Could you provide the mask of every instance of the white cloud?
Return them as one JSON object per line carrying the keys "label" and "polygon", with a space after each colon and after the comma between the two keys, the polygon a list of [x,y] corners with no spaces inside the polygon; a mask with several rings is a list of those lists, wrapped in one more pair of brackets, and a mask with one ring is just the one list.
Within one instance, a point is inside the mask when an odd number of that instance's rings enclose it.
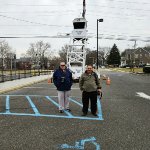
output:
{"label": "white cloud", "polygon": [[[59,33],[69,33],[73,30],[72,23],[73,19],[77,17],[81,16],[82,10],[82,0],[74,0],[76,1],[68,0],[19,0],[0,0],[0,36],[34,36],[38,35],[51,36],[56,35]],[[133,0],[129,1],[123,0],[86,0],[86,18],[88,22],[88,32],[96,35],[97,28],[96,23],[97,18],[103,18],[105,22],[99,23],[99,33],[108,36],[113,35],[114,37],[123,36],[128,39],[132,36],[138,36],[140,40],[149,37],[150,33],[150,4],[149,0],[143,0],[145,1],[137,0]],[[38,41],[38,39],[29,39],[23,38],[21,39],[6,39],[14,49],[16,49],[17,54],[19,55],[26,50],[31,42]],[[99,39],[99,46],[106,46],[111,47],[115,42],[120,50],[131,47],[135,44],[132,40],[132,42],[127,40],[122,41]],[[52,49],[60,49],[64,44],[69,43],[69,39],[42,39],[47,42],[48,42],[52,45]],[[88,48],[96,47],[96,37],[89,40]],[[138,46],[143,46],[150,43],[145,43],[141,41],[137,41]]]}

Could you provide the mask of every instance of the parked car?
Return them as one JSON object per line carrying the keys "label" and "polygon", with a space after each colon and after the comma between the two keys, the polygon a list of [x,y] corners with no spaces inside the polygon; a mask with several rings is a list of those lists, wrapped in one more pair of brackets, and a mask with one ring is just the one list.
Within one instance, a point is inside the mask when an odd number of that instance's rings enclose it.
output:
{"label": "parked car", "polygon": [[130,68],[132,66],[127,64],[122,66],[120,67],[122,68]]}
{"label": "parked car", "polygon": [[146,66],[146,64],[139,64],[138,68],[139,67],[141,67],[142,68]]}
{"label": "parked car", "polygon": [[148,64],[143,67],[143,72],[146,73],[150,73],[150,64]]}

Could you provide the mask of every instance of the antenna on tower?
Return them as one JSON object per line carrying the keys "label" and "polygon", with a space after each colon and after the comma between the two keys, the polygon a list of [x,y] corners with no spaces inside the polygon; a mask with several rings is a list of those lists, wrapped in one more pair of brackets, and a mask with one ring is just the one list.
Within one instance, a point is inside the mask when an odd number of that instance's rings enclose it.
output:
{"label": "antenna on tower", "polygon": [[83,0],[83,10],[82,17],[85,18],[86,7],[85,0]]}
{"label": "antenna on tower", "polygon": [[85,18],[86,7],[85,6],[85,0],[83,0],[83,8],[82,17],[75,18],[73,21],[74,30],[72,31],[72,35],[70,36],[70,40],[69,49],[67,51],[67,64],[69,69],[73,71],[73,76],[74,80],[79,80],[80,77],[83,72],[85,72],[86,55],[87,39],[88,41],[87,34],[87,20]]}

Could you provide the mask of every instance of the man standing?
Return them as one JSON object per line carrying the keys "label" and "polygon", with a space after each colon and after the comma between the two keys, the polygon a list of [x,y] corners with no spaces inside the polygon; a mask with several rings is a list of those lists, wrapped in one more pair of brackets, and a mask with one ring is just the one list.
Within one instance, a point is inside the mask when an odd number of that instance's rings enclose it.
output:
{"label": "man standing", "polygon": [[57,88],[58,92],[58,96],[59,108],[59,112],[62,113],[63,113],[64,110],[71,111],[69,107],[69,100],[70,92],[72,84],[72,74],[66,67],[65,62],[61,62],[59,68],[54,72],[53,76],[53,80],[54,84]]}
{"label": "man standing", "polygon": [[83,114],[82,116],[86,116],[88,112],[89,103],[89,99],[90,99],[91,107],[91,113],[95,116],[97,116],[96,111],[97,113],[97,92],[101,93],[101,87],[100,82],[96,73],[94,72],[93,71],[93,66],[88,64],[87,69],[81,76],[79,81],[79,85],[80,89],[82,92],[82,100],[83,106],[82,110]]}

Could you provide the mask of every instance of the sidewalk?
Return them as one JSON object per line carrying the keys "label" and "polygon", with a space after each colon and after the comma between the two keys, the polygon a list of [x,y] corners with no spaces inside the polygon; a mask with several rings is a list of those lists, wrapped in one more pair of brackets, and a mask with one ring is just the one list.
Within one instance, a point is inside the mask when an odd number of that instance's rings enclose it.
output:
{"label": "sidewalk", "polygon": [[52,75],[42,75],[33,77],[19,79],[17,80],[9,81],[1,83],[0,84],[0,94],[14,90],[21,88],[25,86],[28,86],[32,84],[40,82],[46,80],[48,80],[49,77],[50,79]]}

